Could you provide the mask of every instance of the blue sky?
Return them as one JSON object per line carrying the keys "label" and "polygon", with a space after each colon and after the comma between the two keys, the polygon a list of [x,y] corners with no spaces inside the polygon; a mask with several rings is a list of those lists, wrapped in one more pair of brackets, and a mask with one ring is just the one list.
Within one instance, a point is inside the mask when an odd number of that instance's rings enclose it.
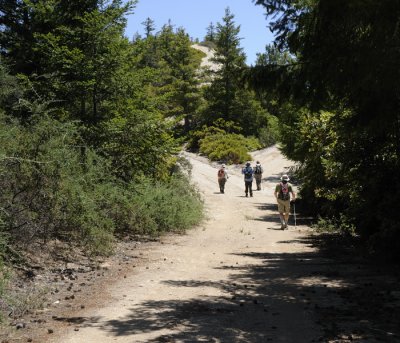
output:
{"label": "blue sky", "polygon": [[183,27],[188,34],[194,39],[197,38],[201,41],[206,34],[206,29],[212,21],[214,25],[218,22],[222,23],[222,19],[225,13],[225,9],[229,7],[233,15],[236,26],[240,25],[240,31],[241,45],[247,57],[247,64],[254,64],[257,52],[261,53],[265,51],[265,45],[272,42],[273,36],[267,27],[268,23],[265,17],[265,9],[261,6],[257,6],[250,0],[139,0],[133,14],[128,16],[128,23],[126,31],[126,36],[131,39],[136,32],[143,35],[143,23],[148,16],[155,22],[157,32],[170,19],[172,24],[176,27]]}

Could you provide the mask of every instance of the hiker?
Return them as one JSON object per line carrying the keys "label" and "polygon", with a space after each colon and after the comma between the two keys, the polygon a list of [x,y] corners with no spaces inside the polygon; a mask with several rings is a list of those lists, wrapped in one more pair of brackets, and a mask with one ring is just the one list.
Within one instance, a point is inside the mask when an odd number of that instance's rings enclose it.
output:
{"label": "hiker", "polygon": [[252,189],[253,176],[254,172],[252,167],[250,166],[250,162],[247,162],[245,167],[242,170],[242,174],[244,175],[245,189],[245,196],[248,197],[248,193],[250,193],[250,197],[252,197],[253,196]]}
{"label": "hiker", "polygon": [[256,181],[257,190],[259,191],[261,190],[261,186],[262,178],[263,169],[259,161],[257,161],[254,170],[254,177]]}
{"label": "hiker", "polygon": [[224,194],[225,183],[229,177],[225,167],[225,164],[222,164],[220,169],[219,169],[217,174],[218,178],[218,182],[220,190],[220,193]]}
{"label": "hiker", "polygon": [[295,193],[292,186],[289,182],[289,178],[287,174],[283,174],[281,178],[281,182],[276,185],[274,194],[277,200],[278,205],[278,209],[281,223],[281,229],[283,230],[288,229],[288,223],[290,212],[290,192],[292,196],[292,201],[295,201],[296,197]]}

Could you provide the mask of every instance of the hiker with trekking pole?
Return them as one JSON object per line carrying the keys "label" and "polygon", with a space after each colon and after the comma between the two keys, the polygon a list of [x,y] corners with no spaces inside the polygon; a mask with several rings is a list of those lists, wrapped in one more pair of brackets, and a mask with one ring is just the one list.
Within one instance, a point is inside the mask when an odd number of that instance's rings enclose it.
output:
{"label": "hiker with trekking pole", "polygon": [[[290,212],[290,204],[292,200],[294,206],[296,195],[291,184],[289,182],[289,178],[287,174],[283,174],[281,178],[281,182],[276,185],[275,189],[274,194],[277,200],[278,208],[281,224],[281,229],[283,230],[288,229],[288,223]],[[295,222],[295,226],[297,225],[296,220],[296,215],[294,211]]]}
{"label": "hiker with trekking pole", "polygon": [[254,170],[253,169],[251,166],[250,162],[247,162],[245,166],[242,170],[242,174],[244,175],[245,189],[245,195],[247,198],[249,193],[250,193],[250,197],[253,197],[252,185],[253,179]]}

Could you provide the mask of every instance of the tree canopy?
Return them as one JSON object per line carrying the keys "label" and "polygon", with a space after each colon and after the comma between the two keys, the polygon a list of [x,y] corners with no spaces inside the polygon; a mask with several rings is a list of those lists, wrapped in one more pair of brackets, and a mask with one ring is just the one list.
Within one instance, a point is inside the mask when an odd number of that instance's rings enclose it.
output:
{"label": "tree canopy", "polygon": [[[302,176],[305,181],[302,192],[319,212],[337,216],[344,213],[349,221],[355,225],[358,233],[374,242],[372,250],[379,246],[390,246],[390,251],[399,251],[400,238],[398,228],[399,218],[397,214],[387,214],[387,204],[400,200],[400,183],[394,175],[399,175],[400,148],[399,73],[399,18],[400,2],[387,0],[377,2],[349,0],[336,1],[322,0],[257,0],[257,4],[263,5],[272,21],[270,26],[276,37],[275,43],[280,51],[287,51],[295,60],[283,67],[271,64],[253,69],[252,82],[259,88],[275,90],[281,99],[290,99],[291,105],[282,107],[282,116],[289,138],[283,138],[284,150],[288,156],[302,163]],[[390,184],[390,194],[383,195],[382,186]]]}
{"label": "tree canopy", "polygon": [[[116,236],[122,232],[154,234],[166,230],[182,230],[201,220],[201,201],[185,174],[181,172],[178,154],[180,147],[178,123],[193,116],[199,91],[196,72],[201,60],[199,52],[191,48],[191,41],[183,29],[175,30],[170,23],[155,34],[151,18],[146,21],[147,34],[132,41],[125,37],[126,15],[135,8],[136,1],[98,0],[71,2],[58,0],[22,1],[2,1],[0,5],[0,141],[0,183],[3,191],[0,200],[0,240],[10,243],[0,246],[0,261],[6,247],[25,243],[25,237],[43,244],[52,239],[69,240],[87,247],[88,253],[110,253]],[[167,203],[183,213],[181,217],[166,209]],[[154,187],[158,196],[140,199]]]}
{"label": "tree canopy", "polygon": [[[204,86],[204,96],[206,104],[201,112],[198,120],[200,125],[211,126],[218,122],[217,126],[221,126],[221,120],[227,123],[225,129],[233,133],[240,133],[246,136],[259,136],[262,128],[268,127],[268,114],[257,98],[253,90],[246,87],[244,79],[244,73],[247,67],[245,63],[245,55],[240,45],[240,26],[236,26],[233,15],[228,7],[221,23],[217,23],[213,40],[215,48],[215,54],[212,60],[219,68],[210,71],[211,77],[211,84]],[[205,39],[210,39],[209,32]]]}

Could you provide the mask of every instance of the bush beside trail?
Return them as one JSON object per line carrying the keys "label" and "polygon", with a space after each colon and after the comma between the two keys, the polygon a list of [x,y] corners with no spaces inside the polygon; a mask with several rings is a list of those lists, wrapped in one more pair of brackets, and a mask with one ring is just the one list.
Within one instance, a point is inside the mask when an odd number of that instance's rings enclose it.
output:
{"label": "bush beside trail", "polygon": [[144,177],[139,181],[125,183],[113,177],[108,162],[91,149],[84,146],[79,136],[77,127],[72,123],[64,124],[45,116],[31,120],[30,126],[25,126],[2,115],[0,119],[2,128],[0,138],[0,183],[2,190],[0,197],[0,219],[1,255],[5,255],[8,248],[12,246],[22,250],[33,241],[40,241],[44,245],[50,240],[55,239],[82,244],[89,253],[106,255],[111,253],[116,234],[124,232],[135,234],[156,234],[167,231],[187,229],[201,220],[202,204],[200,198],[183,173],[175,174],[165,181],[155,183],[149,178]]}
{"label": "bush beside trail", "polygon": [[215,121],[212,126],[208,126],[204,125],[201,129],[192,132],[188,142],[188,148],[206,155],[211,161],[223,161],[230,164],[239,164],[252,159],[249,152],[265,147],[271,146],[277,142],[279,135],[278,125],[276,117],[269,115],[268,127],[261,128],[259,136],[246,136],[241,134],[242,129],[238,124],[232,121],[226,121],[220,118]]}
{"label": "bush beside trail", "polygon": [[251,157],[247,151],[257,150],[260,146],[258,140],[255,138],[247,138],[239,134],[227,134],[221,133],[206,136],[206,137],[200,140],[200,152],[205,154],[213,161],[224,161],[230,164],[232,163],[237,164],[245,162],[243,161],[251,160]]}

